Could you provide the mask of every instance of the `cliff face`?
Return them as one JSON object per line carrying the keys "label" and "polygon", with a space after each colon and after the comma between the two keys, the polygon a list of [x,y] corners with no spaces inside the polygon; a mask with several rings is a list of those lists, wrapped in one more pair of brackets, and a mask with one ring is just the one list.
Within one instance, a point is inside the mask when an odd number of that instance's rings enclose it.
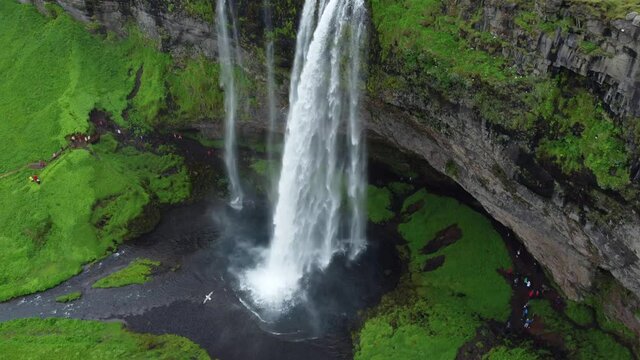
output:
{"label": "cliff face", "polygon": [[634,12],[629,13],[625,19],[606,19],[602,13],[592,13],[583,8],[569,5],[571,2],[558,0],[537,2],[531,13],[543,19],[559,15],[565,19],[572,19],[570,32],[563,32],[561,26],[550,32],[538,31],[530,31],[516,26],[518,14],[515,10],[516,6],[499,0],[485,1],[482,19],[477,26],[519,46],[504,50],[504,55],[514,60],[515,65],[524,71],[545,74],[561,67],[590,80],[599,92],[602,99],[614,113],[625,116],[640,116],[640,75],[638,69],[637,57],[640,52],[640,15]]}
{"label": "cliff face", "polygon": [[[429,80],[429,74],[407,69],[400,56],[394,56],[393,49],[383,57],[378,36],[382,30],[374,20],[370,68],[376,82],[393,86],[370,86],[365,109],[370,135],[391,144],[404,152],[423,158],[463,187],[497,220],[511,228],[571,298],[580,298],[589,292],[599,269],[607,270],[627,289],[640,297],[640,219],[635,211],[638,207],[637,184],[631,183],[622,190],[603,190],[589,175],[584,182],[580,177],[568,176],[536,156],[535,137],[518,133],[488,119],[473,101],[462,95],[453,97]],[[527,6],[526,13],[516,5],[499,0],[485,1],[482,6],[469,0],[445,10],[449,15],[468,20],[480,34],[491,34],[498,46],[487,50],[494,56],[505,57],[517,75],[547,77],[560,72],[585,80],[586,86],[597,95],[620,124],[633,125],[635,116],[640,116],[640,90],[636,57],[640,48],[640,17],[630,16],[628,20],[609,20],[568,5],[563,1],[538,1]],[[160,41],[164,50],[181,53],[201,53],[213,59],[216,55],[215,35],[208,15],[196,16],[180,9],[171,9],[163,2],[133,1],[57,0],[58,4],[79,20],[98,23],[113,31],[122,32],[128,22],[133,21],[149,36]],[[244,32],[243,46],[246,53],[255,55],[263,40],[257,30]],[[241,2],[247,23],[261,24],[256,2]],[[617,306],[628,326],[640,328],[632,312]],[[292,49],[290,32],[280,44],[284,59]],[[259,56],[246,56],[255,60],[246,66],[255,74],[261,74]],[[265,125],[258,115],[255,120],[242,125],[251,129]],[[640,171],[632,158],[631,180],[640,179]],[[293,24],[295,11],[289,11],[289,18],[283,15],[277,22]],[[277,4],[294,9],[300,1],[282,1]],[[632,135],[625,133],[628,148],[633,151]],[[282,89],[286,88],[286,78],[282,77]],[[556,30],[542,31],[543,25]],[[375,20],[377,9],[374,5],[372,11]],[[520,108],[507,109],[518,114]],[[215,132],[207,125],[200,126]],[[286,67],[286,59],[279,62]]]}
{"label": "cliff face", "polygon": [[[437,81],[430,81],[423,68],[406,68],[402,61],[403,53],[393,46],[385,48],[373,56],[376,81],[391,86],[378,86],[369,93],[367,110],[369,128],[375,135],[392,143],[397,147],[425,159],[436,169],[450,176],[476,199],[497,220],[513,230],[541,264],[545,266],[570,298],[581,298],[590,293],[599,270],[607,270],[627,289],[640,297],[640,219],[638,215],[637,179],[640,175],[632,155],[630,184],[618,191],[605,191],[594,182],[566,175],[537,155],[535,135],[524,135],[489,120],[469,97],[458,98],[445,94]],[[475,17],[474,29],[488,33],[502,43],[489,51],[504,57],[520,76],[550,77],[559,73],[580,79],[599,98],[621,127],[634,129],[640,109],[637,54],[640,44],[640,17],[631,13],[626,20],[609,20],[568,5],[563,1],[536,1],[530,13],[539,19],[560,15],[555,22],[570,18],[571,24],[546,32],[534,27],[545,20],[531,20],[531,29],[515,24],[524,16],[513,2],[485,1],[483,6],[469,0],[444,10],[444,14],[458,16],[471,21]],[[639,331],[637,319],[629,310],[619,310],[627,325]],[[634,154],[636,146],[632,134],[626,132],[620,136],[627,139],[627,151]],[[517,108],[514,113],[530,111],[527,107]],[[373,22],[380,32],[384,24]],[[585,52],[585,42],[592,44]],[[386,50],[392,55],[381,55]],[[474,85],[476,90],[484,85]]]}
{"label": "cliff face", "polygon": [[[79,21],[98,24],[121,35],[126,33],[127,25],[134,22],[145,35],[154,40],[161,42],[163,49],[175,52],[190,52],[194,54],[202,54],[211,58],[215,56],[217,52],[216,44],[212,24],[204,19],[193,16],[188,16],[187,12],[168,11],[167,6],[161,1],[116,0],[112,1],[90,0],[62,0],[57,2],[61,7]],[[35,0],[36,5],[42,2]]]}

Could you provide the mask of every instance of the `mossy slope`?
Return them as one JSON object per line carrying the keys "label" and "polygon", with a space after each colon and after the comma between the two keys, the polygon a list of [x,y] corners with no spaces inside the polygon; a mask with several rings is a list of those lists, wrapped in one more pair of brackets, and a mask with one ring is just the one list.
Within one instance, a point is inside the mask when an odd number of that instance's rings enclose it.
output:
{"label": "mossy slope", "polygon": [[[93,36],[56,6],[49,6],[51,17],[40,15],[34,7],[9,0],[1,0],[0,5],[0,73],[0,115],[0,197],[7,206],[0,207],[0,300],[49,288],[79,272],[82,264],[105,255],[119,242],[144,230],[132,228],[132,221],[148,216],[147,211],[161,203],[175,203],[186,198],[190,191],[189,179],[181,157],[162,152],[142,152],[131,147],[122,147],[111,135],[103,136],[99,143],[82,149],[68,149],[54,161],[51,154],[67,144],[67,137],[76,132],[89,133],[91,128],[87,117],[93,108],[105,110],[120,125],[139,131],[165,121],[167,91],[166,74],[175,74],[174,82],[183,82],[173,96],[176,105],[200,88],[188,85],[199,80],[196,75],[209,65],[195,65],[172,68],[169,56],[160,52],[134,33],[125,40]],[[51,162],[43,170],[29,170],[26,165],[41,160]],[[202,108],[185,106],[181,115],[188,119],[190,113],[201,112]],[[35,173],[43,180],[41,186],[29,182],[27,178]],[[204,81],[216,82],[208,77]]]}
{"label": "mossy slope", "polygon": [[128,266],[101,279],[92,285],[93,288],[108,288],[119,287],[136,284],[143,284],[147,282],[151,279],[151,274],[154,269],[160,266],[160,262],[142,258],[143,259],[137,259],[131,262]]}
{"label": "mossy slope", "polygon": [[147,334],[138,334],[127,331],[121,323],[108,323],[93,321],[62,319],[21,319],[0,323],[0,354],[11,359],[42,359],[46,358],[67,359],[195,359],[203,360],[209,358],[208,354],[192,342],[182,337],[171,335],[156,336]]}
{"label": "mossy slope", "polygon": [[116,145],[114,138],[103,137],[102,141],[88,150],[77,150],[71,151],[40,173],[42,184],[38,185],[27,181],[28,172],[23,171],[13,176],[0,180],[0,192],[11,207],[0,207],[0,245],[3,250],[0,254],[0,272],[3,280],[0,286],[0,300],[48,288],[79,272],[82,264],[102,256],[131,233],[129,223],[143,214],[144,209],[152,202],[174,203],[188,196],[190,189],[189,181],[181,159],[172,155],[161,156],[149,153],[141,153],[131,148],[113,149]]}
{"label": "mossy slope", "polygon": [[[586,360],[595,359],[630,360],[634,358],[629,350],[617,342],[614,337],[596,328],[580,328],[575,325],[582,325],[581,321],[593,320],[591,314],[591,318],[583,316],[576,317],[576,309],[569,308],[568,314],[571,317],[566,318],[552,308],[548,301],[544,300],[533,300],[531,303],[531,312],[536,315],[536,320],[541,321],[544,328],[541,335],[545,335],[554,334],[562,340],[563,347],[567,352],[568,359],[575,359]],[[572,324],[573,319],[580,321]]]}
{"label": "mossy slope", "polygon": [[391,200],[391,191],[385,187],[377,187],[373,185],[368,185],[367,190],[367,212],[369,221],[376,223],[381,223],[391,219],[396,215],[390,210]]}
{"label": "mossy slope", "polygon": [[[497,272],[498,268],[509,268],[511,264],[506,248],[488,220],[481,215],[453,199],[437,196],[421,190],[405,200],[402,210],[418,207],[399,227],[399,231],[407,243],[401,250],[409,264],[409,273],[404,276],[398,288],[384,297],[379,306],[374,309],[356,339],[355,359],[389,359],[393,358],[412,359],[454,359],[459,347],[474,336],[477,328],[484,319],[506,320],[509,313],[510,288]],[[430,255],[423,254],[421,250],[438,232],[455,223],[462,229],[462,238]],[[445,256],[443,266],[428,272],[422,271],[427,260],[439,256]]]}

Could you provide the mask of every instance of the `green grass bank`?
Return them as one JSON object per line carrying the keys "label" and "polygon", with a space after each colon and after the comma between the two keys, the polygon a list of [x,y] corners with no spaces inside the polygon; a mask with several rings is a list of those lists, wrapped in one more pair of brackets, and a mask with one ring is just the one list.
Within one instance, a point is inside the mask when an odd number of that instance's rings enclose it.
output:
{"label": "green grass bank", "polygon": [[92,285],[93,288],[107,288],[120,287],[137,284],[143,284],[149,281],[154,270],[162,264],[160,262],[142,258],[138,258],[124,268],[109,275],[99,280]]}
{"label": "green grass bank", "polygon": [[[454,359],[460,347],[475,336],[477,328],[484,321],[490,319],[505,321],[510,311],[509,303],[511,292],[509,285],[498,273],[497,269],[510,267],[511,263],[506,247],[488,219],[453,199],[439,196],[420,190],[404,200],[401,223],[397,229],[406,241],[399,249],[408,266],[408,273],[403,276],[397,289],[384,296],[380,304],[369,313],[368,319],[355,338],[355,359],[421,359],[427,356],[431,359]],[[428,255],[421,251],[439,232],[455,224],[463,231],[459,240]],[[439,268],[426,270],[425,266],[429,261],[442,256],[445,260]]]}
{"label": "green grass bank", "polygon": [[[129,36],[121,40],[112,34],[91,34],[92,27],[76,22],[57,6],[47,5],[49,16],[41,15],[35,7],[10,0],[0,0],[0,75],[3,80],[0,84],[0,115],[0,197],[7,203],[0,210],[0,301],[52,287],[79,272],[83,264],[103,257],[124,240],[149,230],[157,220],[159,205],[176,203],[187,198],[191,190],[190,180],[182,158],[163,148],[122,146],[112,135],[104,135],[98,143],[80,148],[67,148],[72,134],[91,134],[93,126],[89,121],[89,114],[94,108],[106,112],[119,126],[136,135],[158,128],[172,127],[206,118],[217,118],[222,110],[222,93],[217,82],[218,65],[203,59],[174,59],[156,49],[156,45],[146,40],[133,28],[128,29]],[[47,163],[44,169],[31,169],[28,165],[40,161]],[[36,174],[41,180],[40,186],[27,179]]]}
{"label": "green grass bank", "polygon": [[108,323],[95,321],[62,319],[21,319],[0,323],[0,354],[12,359],[42,359],[46,358],[67,359],[167,359],[195,359],[202,360],[209,359],[207,353],[194,343],[182,337],[171,335],[163,335],[159,336],[129,332],[119,323]]}

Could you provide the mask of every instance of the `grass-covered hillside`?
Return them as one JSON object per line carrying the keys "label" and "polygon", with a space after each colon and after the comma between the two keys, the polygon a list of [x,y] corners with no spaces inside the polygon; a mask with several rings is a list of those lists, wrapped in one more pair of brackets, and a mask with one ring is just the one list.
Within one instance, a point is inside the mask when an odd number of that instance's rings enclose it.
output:
{"label": "grass-covered hillside", "polygon": [[65,319],[24,319],[0,323],[0,352],[3,358],[12,359],[93,359],[196,359],[200,360],[209,359],[207,353],[192,342],[184,338],[173,335],[165,335],[157,336],[145,334],[138,334],[127,331],[121,323],[110,323]]}
{"label": "grass-covered hillside", "polygon": [[[373,22],[380,48],[379,63],[374,67],[369,83],[369,91],[373,94],[395,91],[421,95],[430,99],[440,98],[452,103],[468,106],[492,125],[527,143],[540,162],[552,163],[566,175],[593,174],[598,186],[604,189],[625,190],[630,183],[629,169],[633,155],[627,147],[629,141],[633,141],[636,122],[629,119],[618,119],[608,113],[598,94],[589,91],[586,80],[576,75],[538,76],[533,69],[519,69],[513,58],[504,54],[529,54],[543,33],[578,31],[578,21],[560,14],[542,16],[539,11],[546,1],[495,1],[489,6],[504,7],[513,18],[514,31],[526,33],[517,42],[486,31],[482,24],[485,8],[478,2],[457,2],[445,0],[370,0]],[[636,1],[615,0],[601,1],[575,0],[566,5],[576,7],[575,13],[595,12],[604,17],[618,17],[630,9],[640,10]],[[597,44],[582,41],[576,51],[586,54],[602,56]]]}
{"label": "grass-covered hillside", "polygon": [[[529,302],[534,325],[531,329],[519,328],[523,325],[514,321],[513,310],[519,317],[518,291],[528,291],[512,286],[507,274],[518,269],[511,260],[504,241],[486,217],[454,199],[433,194],[421,189],[410,196],[411,188],[402,190],[402,183],[392,183],[386,188],[369,187],[369,212],[371,222],[381,217],[370,215],[385,213],[385,219],[399,224],[397,228],[404,241],[397,249],[408,268],[402,277],[396,289],[384,296],[379,304],[364,314],[365,322],[354,336],[355,360],[381,359],[419,359],[446,360],[480,358],[488,360],[544,360],[558,358],[573,360],[602,359],[632,360],[631,348],[636,341],[632,333],[621,324],[607,317],[603,311],[600,297],[596,296],[582,303],[568,302],[566,307],[551,306],[549,299],[540,298]],[[401,209],[388,205],[401,203]]]}
{"label": "grass-covered hillside", "polygon": [[[506,247],[487,219],[454,199],[434,195],[421,190],[406,198],[402,207],[402,223],[397,228],[407,244],[399,248],[400,252],[408,263],[408,271],[395,291],[384,296],[380,304],[374,308],[356,338],[356,359],[424,359],[455,359],[459,348],[475,336],[477,328],[488,319],[505,322],[510,312],[511,291],[509,285],[499,274],[497,270],[512,267]],[[432,239],[438,238],[443,230],[452,227],[459,229],[459,238],[449,244],[441,244],[426,253],[425,248]]]}
{"label": "grass-covered hillside", "polygon": [[[172,59],[131,29],[129,38],[120,39],[110,34],[93,34],[54,5],[47,5],[49,16],[41,15],[34,6],[21,4],[12,0],[0,0],[0,148],[0,249],[0,301],[48,288],[79,272],[82,264],[104,256],[122,241],[148,229],[153,224],[157,206],[164,203],[173,203],[186,199],[190,192],[190,181],[182,158],[169,152],[167,147],[155,147],[139,142],[135,148],[124,142],[155,128],[175,126],[205,118],[216,118],[222,110],[222,94],[217,83],[218,66],[203,59]],[[120,135],[113,130],[89,142],[72,142],[71,137],[91,135],[96,127],[89,120],[89,113],[94,109],[105,111],[121,130]],[[28,180],[33,175],[39,176],[40,184]]]}

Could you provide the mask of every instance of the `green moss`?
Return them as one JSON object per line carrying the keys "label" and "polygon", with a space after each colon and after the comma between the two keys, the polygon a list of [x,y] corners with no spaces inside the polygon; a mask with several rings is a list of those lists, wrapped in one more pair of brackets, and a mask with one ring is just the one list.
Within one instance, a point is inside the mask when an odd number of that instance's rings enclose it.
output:
{"label": "green moss", "polygon": [[523,9],[515,16],[514,21],[517,26],[524,30],[532,36],[536,36],[541,32],[552,34],[559,30],[566,33],[571,29],[572,25],[571,19],[567,18],[543,16],[527,6],[534,5],[532,4],[525,4],[526,7]]}
{"label": "green moss", "polygon": [[[0,85],[0,92],[12,95],[3,98],[0,107],[11,121],[24,120],[19,127],[10,122],[0,123],[0,132],[10,131],[18,135],[14,146],[20,146],[20,153],[32,160],[43,154],[49,155],[64,144],[63,136],[76,132],[88,130],[87,115],[95,107],[108,112],[118,124],[146,132],[158,124],[179,125],[204,118],[218,118],[222,107],[222,93],[217,83],[218,65],[201,58],[184,60],[178,66],[174,66],[171,56],[157,50],[158,44],[144,38],[138,29],[131,27],[127,39],[118,39],[110,35],[103,39],[87,32],[83,25],[76,22],[63,12],[54,18],[44,18],[33,6],[4,1],[0,6],[0,43],[4,46],[0,57],[0,70],[9,75]],[[2,153],[0,157],[0,173],[19,165],[20,159],[14,159]],[[23,133],[37,132],[35,126],[43,141],[27,141],[22,138]],[[173,101],[169,108],[167,98]],[[139,73],[140,77],[136,87],[136,78]]]}
{"label": "green moss", "polygon": [[0,254],[0,272],[3,281],[0,286],[0,299],[7,299],[15,296],[46,289],[79,272],[82,264],[103,256],[130,233],[129,224],[135,219],[143,215],[144,209],[153,202],[173,203],[186,198],[190,192],[190,183],[181,158],[173,155],[160,156],[149,153],[141,153],[131,148],[114,149],[115,141],[109,136],[103,136],[100,143],[87,150],[76,150],[65,153],[56,162],[39,172],[43,184],[37,185],[28,181],[29,171],[22,171],[0,180],[0,192],[13,207],[0,207],[0,245],[4,249]]}
{"label": "green moss", "polygon": [[140,359],[210,359],[205,351],[192,342],[182,337],[171,335],[163,335],[159,336],[129,332],[119,323],[64,319],[21,319],[0,323],[0,353],[12,359],[34,359],[47,358],[70,359],[112,359],[117,358]]}
{"label": "green moss", "polygon": [[0,110],[7,120],[0,122],[0,132],[3,136],[0,154],[0,173],[18,168],[28,162],[47,158],[66,143],[64,137],[70,133],[88,131],[87,115],[92,108],[100,107],[114,114],[120,114],[127,104],[126,97],[133,86],[134,77],[128,74],[127,66],[121,67],[126,62],[119,48],[110,41],[101,42],[86,32],[83,27],[63,14],[51,20],[42,16],[31,5],[22,5],[12,1],[1,1],[0,6],[0,44],[4,50],[0,53],[0,71],[3,75],[3,80],[0,84],[0,93],[5,94],[0,101]]}
{"label": "green moss", "polygon": [[445,165],[445,173],[449,176],[455,179],[459,176],[459,169],[457,164],[452,160],[448,160]]}
{"label": "green moss", "polygon": [[586,326],[592,324],[594,321],[594,313],[593,309],[585,304],[578,303],[574,301],[569,301],[566,308],[565,312],[569,319],[582,326]]}
{"label": "green moss", "polygon": [[636,0],[571,0],[567,2],[574,6],[578,6],[586,10],[596,17],[603,18],[607,20],[624,18],[629,12],[636,11],[640,8],[640,1]]}
{"label": "green moss", "polygon": [[198,141],[202,145],[206,147],[217,149],[224,149],[224,139],[213,139],[206,137],[203,133],[197,132],[199,133],[185,133],[184,136],[192,139]]}
{"label": "green moss", "polygon": [[[212,1],[204,0],[180,0],[183,4],[184,8],[189,15],[193,16],[198,17],[208,22],[212,22],[215,14],[214,11],[214,6]],[[167,1],[173,1],[171,0],[164,0]]]}
{"label": "green moss", "polygon": [[394,305],[386,311],[368,320],[360,331],[359,340],[354,358],[358,360],[363,359],[423,359],[427,357],[434,360],[445,359],[455,359],[458,348],[467,340],[473,337],[477,320],[455,307],[460,304],[456,302],[448,304],[432,304],[424,299],[409,298],[414,303],[405,305]]}
{"label": "green moss", "polygon": [[590,308],[595,316],[595,321],[600,328],[615,335],[629,344],[634,344],[636,347],[635,352],[640,350],[637,346],[638,342],[637,337],[633,332],[622,323],[616,319],[608,315],[611,311],[607,311],[611,303],[620,300],[615,300],[616,298],[635,297],[624,288],[609,274],[599,273],[594,282],[595,285],[593,293],[581,304]]}
{"label": "green moss", "polygon": [[144,259],[137,259],[131,262],[128,266],[105,277],[99,280],[92,285],[93,288],[108,288],[119,287],[136,284],[143,284],[151,280],[150,276],[153,270],[159,266],[160,266],[160,262],[142,258]]}
{"label": "green moss", "polygon": [[[119,124],[150,124],[164,104],[163,85],[163,71],[169,62],[168,55],[161,54],[134,32],[127,40],[95,37],[61,11],[50,17],[41,16],[33,6],[10,1],[0,1],[0,72],[4,75],[0,87],[0,110],[5,120],[0,123],[0,198],[13,206],[0,209],[0,301],[51,287],[81,271],[82,264],[104,256],[124,239],[137,233],[132,224],[143,223],[153,207],[160,203],[174,203],[189,197],[190,183],[182,158],[169,154],[158,155],[120,146],[112,136],[103,136],[99,143],[83,149],[67,150],[42,170],[28,170],[24,165],[39,160],[49,160],[52,153],[67,145],[66,137],[74,133],[89,131],[88,113],[95,108],[106,110]],[[127,98],[134,88],[137,71],[143,69],[138,92],[132,100]],[[35,173],[43,180],[41,185],[30,183],[27,178]],[[128,114],[128,122],[122,117],[122,113]]]}
{"label": "green moss", "polygon": [[621,338],[633,343],[635,341],[637,341],[637,336],[628,328],[622,323],[608,316],[601,310],[596,310],[596,320],[599,326],[604,330],[611,333],[615,334]]}
{"label": "green moss", "polygon": [[530,302],[531,313],[535,315],[535,319],[543,323],[545,334],[554,334],[562,337],[565,349],[569,355],[569,359],[615,359],[619,360],[628,359],[633,359],[631,352],[626,348],[620,344],[610,335],[600,330],[593,328],[578,328],[553,309],[547,300],[534,300]]}
{"label": "green moss", "polygon": [[62,295],[55,298],[56,302],[65,303],[74,301],[80,298],[81,298],[82,294],[80,291],[76,291],[65,295]]}
{"label": "green moss", "polygon": [[579,45],[579,49],[585,53],[588,54],[596,53],[598,49],[599,50],[600,50],[600,46],[592,42],[588,41],[581,41]]}
{"label": "green moss", "polygon": [[176,106],[175,114],[181,123],[187,123],[205,119],[216,119],[222,117],[223,105],[223,94],[218,84],[219,74],[219,65],[209,61],[202,57],[193,60],[189,60],[183,68],[178,68],[171,73],[167,78],[170,94]]}
{"label": "green moss", "polygon": [[409,194],[414,188],[414,186],[410,184],[399,182],[390,182],[387,187],[392,191],[394,195],[399,196],[404,196]]}
{"label": "green moss", "polygon": [[[594,174],[600,187],[606,189],[621,190],[629,184],[629,155],[622,139],[622,129],[610,119],[599,100],[588,93],[584,84],[566,84],[565,80],[518,74],[508,58],[503,57],[500,50],[518,45],[505,43],[498,37],[478,30],[483,10],[464,3],[435,0],[371,0],[372,16],[381,47],[382,67],[402,76],[387,76],[379,69],[372,72],[368,88],[371,93],[385,92],[390,89],[418,92],[418,96],[433,98],[433,93],[453,103],[460,103],[462,98],[465,106],[471,106],[488,122],[525,139],[537,139],[532,143],[538,155],[554,160],[567,175],[588,171]],[[513,9],[516,25],[527,31],[533,40],[542,32],[569,31],[574,28],[573,19],[539,14],[531,2],[517,1]],[[595,44],[583,41],[581,45],[582,51],[596,53]],[[446,134],[447,129],[425,118],[429,126]],[[451,176],[455,176],[454,164],[447,164],[445,171]],[[588,1],[574,1],[585,5]]]}
{"label": "green moss", "polygon": [[509,348],[505,346],[500,346],[493,348],[490,352],[483,356],[482,360],[536,360],[540,359],[540,356],[528,348]]}
{"label": "green moss", "polygon": [[267,174],[269,167],[269,161],[264,159],[259,159],[255,161],[250,165],[251,169],[259,175],[263,176],[267,175]]}
{"label": "green moss", "polygon": [[546,138],[541,143],[537,150],[539,156],[552,158],[567,174],[577,172],[586,167],[594,174],[600,187],[607,189],[620,189],[630,182],[628,166],[629,156],[621,139],[620,130],[607,115],[590,94],[583,90],[576,90],[570,98],[560,97],[555,100],[557,112],[548,119],[550,127]]}
{"label": "green moss", "polygon": [[151,275],[154,269],[160,266],[160,262],[142,258],[138,258],[130,263],[128,266],[101,279],[92,285],[93,288],[106,288],[119,287],[136,284],[143,284],[151,280]]}
{"label": "green moss", "polygon": [[406,68],[421,68],[423,75],[432,78],[438,88],[451,90],[470,87],[475,80],[492,84],[502,83],[512,76],[510,70],[506,68],[504,59],[493,56],[483,50],[477,50],[465,38],[460,36],[459,28],[475,33],[474,41],[489,47],[496,37],[476,32],[465,22],[457,18],[442,13],[443,6],[440,0],[371,0],[373,19],[383,50],[383,59],[393,54],[400,55]]}
{"label": "green moss", "polygon": [[367,212],[369,220],[374,223],[381,223],[389,220],[394,217],[394,213],[390,210],[391,200],[391,192],[386,188],[380,188],[372,185],[368,185],[367,190]]}
{"label": "green moss", "polygon": [[[355,359],[386,359],[391,358],[414,359],[455,359],[459,347],[473,338],[482,319],[506,320],[509,312],[510,286],[497,274],[497,269],[512,266],[504,244],[487,219],[453,199],[433,195],[421,190],[405,200],[403,207],[404,211],[421,203],[419,209],[407,217],[404,223],[399,226],[399,231],[408,244],[399,250],[409,264],[409,273],[403,277],[397,289],[384,297],[380,304],[375,308],[356,338]],[[436,233],[453,224],[458,224],[464,234],[461,239],[431,255],[425,255],[420,251]],[[444,265],[432,271],[422,272],[427,259],[441,255],[445,257]]]}
{"label": "green moss", "polygon": [[[500,236],[493,228],[488,219],[455,200],[430,194],[423,190],[413,195],[405,201],[405,205],[418,201],[424,203],[421,209],[410,216],[407,222],[399,225],[398,229],[403,238],[407,240],[412,255],[410,265],[412,271],[419,272],[428,258],[432,256],[445,255],[445,266],[422,277],[425,286],[433,286],[447,290],[451,294],[465,294],[463,301],[468,303],[467,308],[484,318],[506,319],[509,309],[510,288],[496,270],[510,267],[511,263],[508,254]],[[462,238],[452,245],[447,247],[432,255],[423,255],[420,250],[428,241],[434,238],[437,232],[453,224],[458,224],[463,234]]]}

